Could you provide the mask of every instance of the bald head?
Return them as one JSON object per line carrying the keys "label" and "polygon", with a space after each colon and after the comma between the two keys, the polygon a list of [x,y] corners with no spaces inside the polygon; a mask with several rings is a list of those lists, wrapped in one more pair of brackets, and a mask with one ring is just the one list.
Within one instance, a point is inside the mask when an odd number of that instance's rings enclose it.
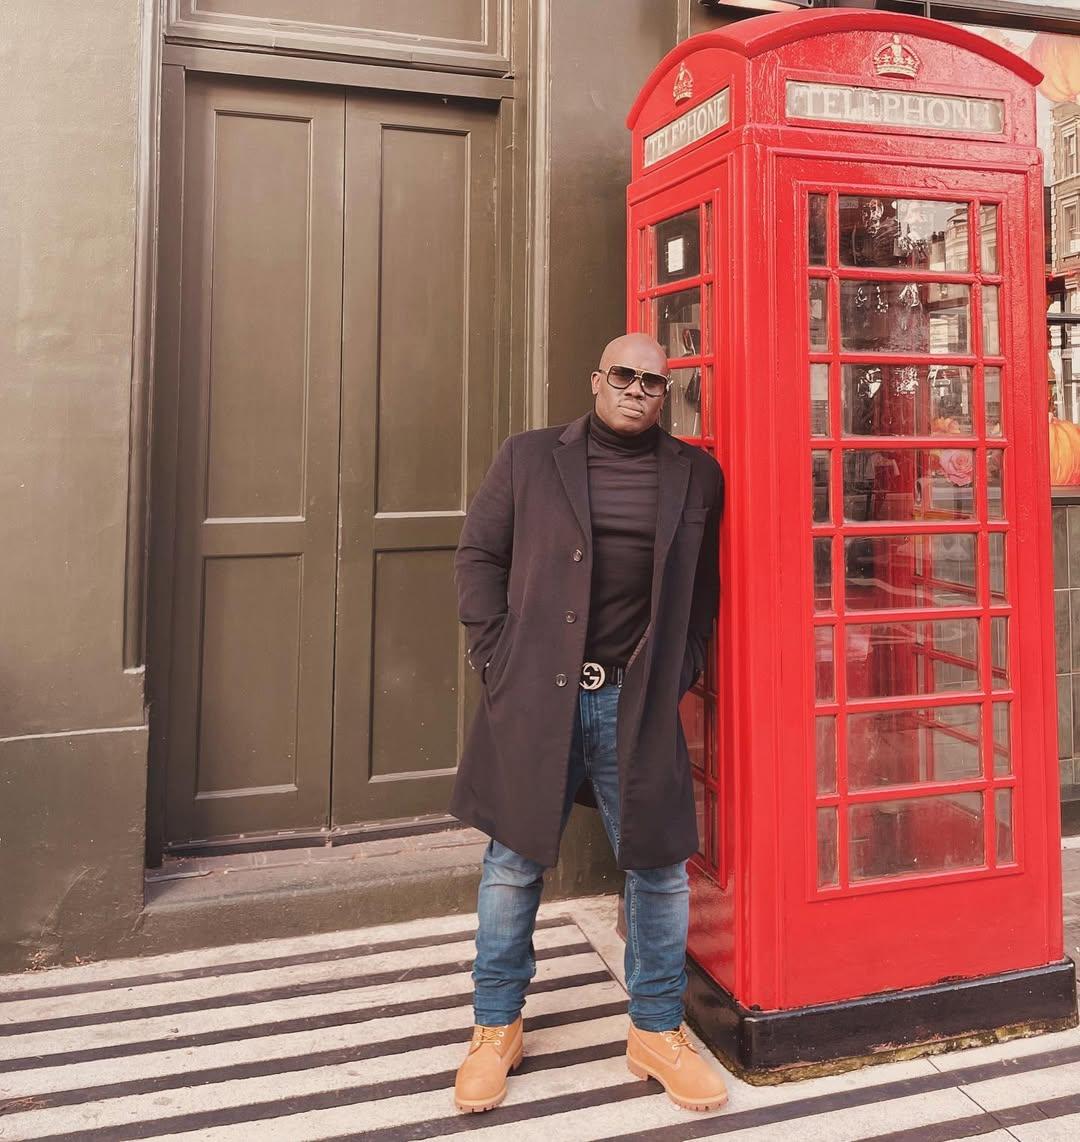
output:
{"label": "bald head", "polygon": [[649,429],[657,423],[663,409],[664,395],[653,397],[645,395],[639,380],[632,381],[627,388],[620,389],[613,386],[607,380],[607,371],[613,366],[625,366],[638,373],[668,374],[667,357],[663,348],[655,339],[644,333],[634,332],[614,338],[604,349],[598,368],[593,372],[591,381],[596,413],[611,429],[624,434],[636,435]]}
{"label": "bald head", "polygon": [[622,335],[609,342],[602,353],[599,367],[602,372],[613,364],[632,365],[635,369],[667,373],[667,359],[664,350],[656,340],[645,333],[636,332]]}

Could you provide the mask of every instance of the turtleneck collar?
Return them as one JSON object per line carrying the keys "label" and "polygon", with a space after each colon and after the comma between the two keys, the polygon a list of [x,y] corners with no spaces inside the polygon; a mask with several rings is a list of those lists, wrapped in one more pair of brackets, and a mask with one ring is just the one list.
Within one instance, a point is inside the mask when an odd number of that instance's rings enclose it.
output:
{"label": "turtleneck collar", "polygon": [[655,449],[660,430],[659,425],[655,424],[640,433],[628,434],[618,432],[605,423],[594,410],[589,415],[588,431],[593,441],[608,449],[629,455],[646,453]]}

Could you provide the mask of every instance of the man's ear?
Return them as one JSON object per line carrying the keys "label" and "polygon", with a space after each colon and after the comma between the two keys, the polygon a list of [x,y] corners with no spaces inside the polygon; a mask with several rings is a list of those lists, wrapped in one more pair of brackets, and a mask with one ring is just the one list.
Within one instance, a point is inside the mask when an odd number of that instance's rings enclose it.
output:
{"label": "man's ear", "polygon": [[594,396],[598,391],[599,380],[602,378],[602,374],[598,370],[594,370],[591,375],[591,390]]}

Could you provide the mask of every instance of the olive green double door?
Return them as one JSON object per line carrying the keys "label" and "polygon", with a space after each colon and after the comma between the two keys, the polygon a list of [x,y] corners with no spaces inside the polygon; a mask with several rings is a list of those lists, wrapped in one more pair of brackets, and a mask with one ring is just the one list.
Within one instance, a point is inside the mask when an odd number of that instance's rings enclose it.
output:
{"label": "olive green double door", "polygon": [[195,76],[184,85],[176,403],[174,532],[164,820],[165,844],[280,830],[310,830],[443,811],[476,684],[466,673],[452,577],[452,559],[467,501],[492,457],[501,305],[498,277],[497,108],[482,104]]}

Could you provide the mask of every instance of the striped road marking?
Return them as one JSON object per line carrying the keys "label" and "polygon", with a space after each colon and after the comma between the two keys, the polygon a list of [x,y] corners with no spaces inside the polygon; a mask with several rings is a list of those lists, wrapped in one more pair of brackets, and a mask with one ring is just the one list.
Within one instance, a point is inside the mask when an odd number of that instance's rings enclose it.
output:
{"label": "striped road marking", "polygon": [[471,967],[474,933],[467,918],[453,917],[0,977],[0,1141],[123,1142],[129,1138],[205,1142],[394,1142],[468,1134],[482,1139],[667,1142],[719,1137],[758,1142],[940,1142],[977,1136],[987,1142],[1048,1142],[1080,1139],[1080,1031],[776,1086],[754,1088],[729,1077],[731,1103],[720,1111],[701,1115],[674,1108],[655,1082],[640,1082],[625,1069],[626,1000],[612,950],[598,934],[595,947],[572,916],[576,904],[545,906],[536,933],[537,970],[526,1009],[526,1056],[502,1107],[480,1116],[457,1113],[450,1092],[471,1031]]}

